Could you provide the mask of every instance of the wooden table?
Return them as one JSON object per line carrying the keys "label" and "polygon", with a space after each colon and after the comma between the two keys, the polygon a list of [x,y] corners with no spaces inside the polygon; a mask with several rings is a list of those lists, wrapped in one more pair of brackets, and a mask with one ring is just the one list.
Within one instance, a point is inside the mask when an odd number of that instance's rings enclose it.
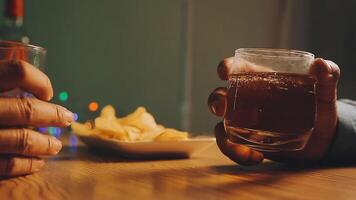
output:
{"label": "wooden table", "polygon": [[356,199],[356,167],[350,166],[303,168],[290,166],[267,161],[256,167],[244,167],[236,165],[221,154],[215,145],[198,156],[190,159],[166,160],[126,160],[107,152],[91,152],[81,143],[76,144],[76,138],[71,136],[69,141],[65,140],[65,146],[59,156],[49,159],[44,170],[37,174],[0,181],[0,199],[36,199],[125,199],[259,199]]}

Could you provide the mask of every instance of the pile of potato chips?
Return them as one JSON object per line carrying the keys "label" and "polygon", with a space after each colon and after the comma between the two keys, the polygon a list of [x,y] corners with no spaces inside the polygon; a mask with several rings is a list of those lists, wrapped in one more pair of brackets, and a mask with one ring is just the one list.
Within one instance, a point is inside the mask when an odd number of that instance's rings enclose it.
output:
{"label": "pile of potato chips", "polygon": [[79,135],[83,135],[87,136],[92,135],[105,136],[103,137],[113,138],[122,141],[171,141],[184,140],[188,138],[188,133],[180,131],[170,128],[165,128],[164,126],[157,124],[153,116],[149,113],[148,113],[144,107],[139,107],[132,113],[124,117],[119,118],[116,116],[116,112],[113,106],[107,105],[102,109],[99,117],[95,118],[94,122],[85,122],[84,124],[75,122],[71,125],[73,132]]}

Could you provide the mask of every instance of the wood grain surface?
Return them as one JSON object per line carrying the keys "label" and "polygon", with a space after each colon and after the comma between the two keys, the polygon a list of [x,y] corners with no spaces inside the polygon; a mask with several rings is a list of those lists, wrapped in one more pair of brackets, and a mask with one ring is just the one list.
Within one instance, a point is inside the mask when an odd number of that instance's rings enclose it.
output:
{"label": "wood grain surface", "polygon": [[44,170],[36,174],[23,177],[14,178],[0,181],[0,199],[36,199],[136,199],[266,199],[356,199],[356,169],[353,165],[328,167],[300,167],[281,164],[267,161],[257,167],[244,167],[236,165],[221,154],[215,145],[211,148],[197,156],[189,159],[167,160],[126,160],[110,152],[100,150],[89,150],[81,143],[76,144],[76,140],[72,135],[69,139],[64,139],[65,146],[60,155],[49,159]]}

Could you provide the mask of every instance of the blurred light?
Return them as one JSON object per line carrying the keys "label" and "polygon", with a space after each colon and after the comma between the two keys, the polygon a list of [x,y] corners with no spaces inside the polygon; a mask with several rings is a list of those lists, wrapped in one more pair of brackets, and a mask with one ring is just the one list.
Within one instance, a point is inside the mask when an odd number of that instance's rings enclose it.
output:
{"label": "blurred light", "polygon": [[48,133],[53,136],[57,138],[59,138],[61,136],[62,130],[61,128],[57,127],[48,127],[47,130]]}
{"label": "blurred light", "polygon": [[71,134],[69,137],[69,140],[70,152],[76,152],[77,150],[78,139],[77,138],[75,135]]}
{"label": "blurred light", "polygon": [[76,136],[73,134],[72,133],[69,137],[69,142],[71,147],[77,146],[78,141]]}
{"label": "blurred light", "polygon": [[91,102],[90,104],[89,102],[88,108],[90,111],[95,112],[97,109],[98,111],[99,106],[97,102]]}
{"label": "blurred light", "polygon": [[61,136],[62,132],[62,128],[56,127],[40,127],[42,128],[38,128],[38,131],[42,133],[47,133],[52,136],[59,138]]}
{"label": "blurred light", "polygon": [[41,133],[46,133],[48,129],[47,127],[40,127],[42,128],[38,128],[38,131]]}
{"label": "blurred light", "polygon": [[62,129],[58,127],[54,128],[56,129],[55,134],[54,136],[58,138],[60,138],[62,131]]}
{"label": "blurred light", "polygon": [[55,127],[48,127],[48,133],[53,136],[54,136],[56,131]]}
{"label": "blurred light", "polygon": [[67,92],[63,91],[59,93],[59,100],[64,102],[67,101],[69,96]]}
{"label": "blurred light", "polygon": [[77,121],[79,117],[77,113],[74,113],[73,116],[74,121]]}

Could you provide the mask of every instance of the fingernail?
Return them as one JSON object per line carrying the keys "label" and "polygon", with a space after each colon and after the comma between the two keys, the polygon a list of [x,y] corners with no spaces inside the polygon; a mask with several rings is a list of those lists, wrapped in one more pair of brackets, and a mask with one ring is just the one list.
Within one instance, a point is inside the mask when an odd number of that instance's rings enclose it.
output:
{"label": "fingernail", "polygon": [[67,110],[64,111],[65,119],[66,120],[68,124],[66,125],[70,125],[72,121],[73,123],[74,119],[74,115],[71,111]]}
{"label": "fingernail", "polygon": [[62,147],[62,145],[61,141],[60,141],[54,137],[52,137],[51,140],[52,146],[49,148],[51,148],[50,152],[53,156],[54,155],[58,154]]}
{"label": "fingernail", "polygon": [[325,69],[329,74],[330,70],[330,65],[327,61],[327,60],[320,58],[320,61],[325,68]]}
{"label": "fingernail", "polygon": [[216,115],[221,116],[223,115],[220,109],[218,109],[219,107],[219,102],[217,101],[212,101],[210,104],[210,108],[211,112],[215,114]]}
{"label": "fingernail", "polygon": [[32,164],[32,168],[33,172],[37,172],[41,170],[43,167],[45,163],[44,160],[38,159],[33,159]]}
{"label": "fingernail", "polygon": [[213,113],[218,116],[223,116],[225,113],[226,102],[225,96],[220,95],[222,94],[214,93],[213,93],[209,96],[208,101],[208,105],[212,113]]}

